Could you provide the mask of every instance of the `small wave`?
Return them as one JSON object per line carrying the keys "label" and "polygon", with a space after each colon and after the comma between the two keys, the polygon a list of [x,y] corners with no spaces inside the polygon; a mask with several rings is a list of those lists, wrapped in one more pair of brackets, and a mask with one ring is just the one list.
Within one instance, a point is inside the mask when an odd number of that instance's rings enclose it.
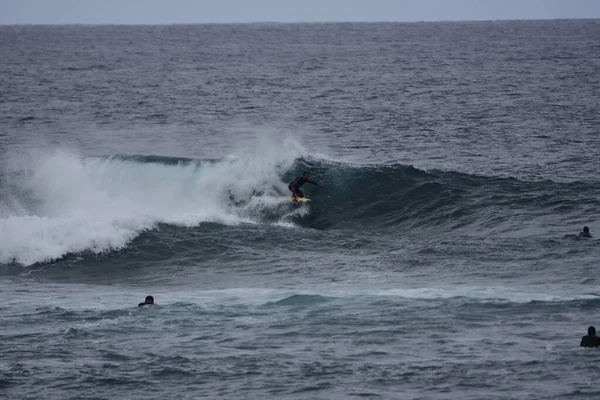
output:
{"label": "small wave", "polygon": [[507,302],[512,303],[552,303],[583,302],[587,304],[596,304],[600,301],[600,297],[593,294],[556,294],[529,292],[508,289],[468,287],[447,289],[441,288],[392,289],[379,292],[377,296],[392,296],[409,299],[422,300],[452,299],[463,300],[472,302],[502,304]]}
{"label": "small wave", "polygon": [[285,298],[281,300],[273,302],[266,303],[265,306],[308,306],[321,304],[329,302],[333,300],[333,298],[319,295],[297,294]]}
{"label": "small wave", "polygon": [[74,72],[86,71],[101,70],[106,70],[110,69],[110,67],[106,65],[102,64],[95,64],[97,65],[76,66],[68,66],[63,68],[64,70]]}

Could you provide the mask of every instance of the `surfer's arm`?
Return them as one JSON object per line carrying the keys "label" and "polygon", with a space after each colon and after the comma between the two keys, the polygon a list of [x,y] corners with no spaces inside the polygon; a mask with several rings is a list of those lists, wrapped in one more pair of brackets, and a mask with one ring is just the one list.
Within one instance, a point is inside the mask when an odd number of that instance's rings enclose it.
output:
{"label": "surfer's arm", "polygon": [[326,185],[320,184],[319,183],[309,180],[305,181],[307,182],[320,187],[324,187]]}

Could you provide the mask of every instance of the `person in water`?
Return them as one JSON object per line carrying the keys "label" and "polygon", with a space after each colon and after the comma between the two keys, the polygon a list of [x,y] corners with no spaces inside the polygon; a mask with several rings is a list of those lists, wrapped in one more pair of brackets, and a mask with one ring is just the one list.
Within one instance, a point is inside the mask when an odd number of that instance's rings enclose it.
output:
{"label": "person in water", "polygon": [[303,172],[303,175],[297,177],[288,185],[288,189],[292,192],[293,199],[306,197],[304,194],[299,188],[307,182],[320,187],[324,187],[324,185],[318,183],[313,181],[309,180],[309,176],[308,172]]}
{"label": "person in water", "polygon": [[138,306],[152,305],[154,304],[154,300],[153,296],[146,296],[145,301],[146,302],[139,303]]}
{"label": "person in water", "polygon": [[583,227],[583,231],[579,233],[579,237],[591,238],[592,236],[589,230],[589,227],[585,226]]}
{"label": "person in water", "polygon": [[590,326],[588,329],[588,335],[582,337],[581,344],[580,342],[580,347],[599,347],[600,345],[600,337],[596,336],[596,331],[594,326]]}

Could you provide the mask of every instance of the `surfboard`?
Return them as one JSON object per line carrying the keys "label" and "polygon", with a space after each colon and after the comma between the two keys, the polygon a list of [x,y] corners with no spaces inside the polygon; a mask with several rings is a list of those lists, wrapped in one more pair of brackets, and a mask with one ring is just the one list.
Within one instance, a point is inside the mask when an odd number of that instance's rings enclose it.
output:
{"label": "surfboard", "polygon": [[291,196],[289,196],[287,197],[293,201],[301,202],[305,202],[310,201],[310,199],[306,197],[298,198],[294,198]]}

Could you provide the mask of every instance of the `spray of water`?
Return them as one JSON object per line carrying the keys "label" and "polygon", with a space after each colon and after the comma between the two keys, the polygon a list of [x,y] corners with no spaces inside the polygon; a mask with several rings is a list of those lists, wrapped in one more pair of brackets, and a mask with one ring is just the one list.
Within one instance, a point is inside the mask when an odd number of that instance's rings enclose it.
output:
{"label": "spray of water", "polygon": [[[275,208],[287,202],[280,194],[288,192],[280,177],[292,167],[295,159],[303,156],[303,149],[297,142],[290,140],[275,141],[265,138],[249,150],[214,161],[145,159],[138,157],[82,157],[75,152],[62,149],[37,152],[12,163],[3,176],[0,197],[0,263],[17,262],[25,265],[58,258],[72,252],[90,251],[99,252],[121,248],[142,232],[162,223],[184,226],[196,226],[204,222],[211,222],[234,225],[244,223],[264,223],[262,210]],[[272,223],[287,225],[289,210]]]}

